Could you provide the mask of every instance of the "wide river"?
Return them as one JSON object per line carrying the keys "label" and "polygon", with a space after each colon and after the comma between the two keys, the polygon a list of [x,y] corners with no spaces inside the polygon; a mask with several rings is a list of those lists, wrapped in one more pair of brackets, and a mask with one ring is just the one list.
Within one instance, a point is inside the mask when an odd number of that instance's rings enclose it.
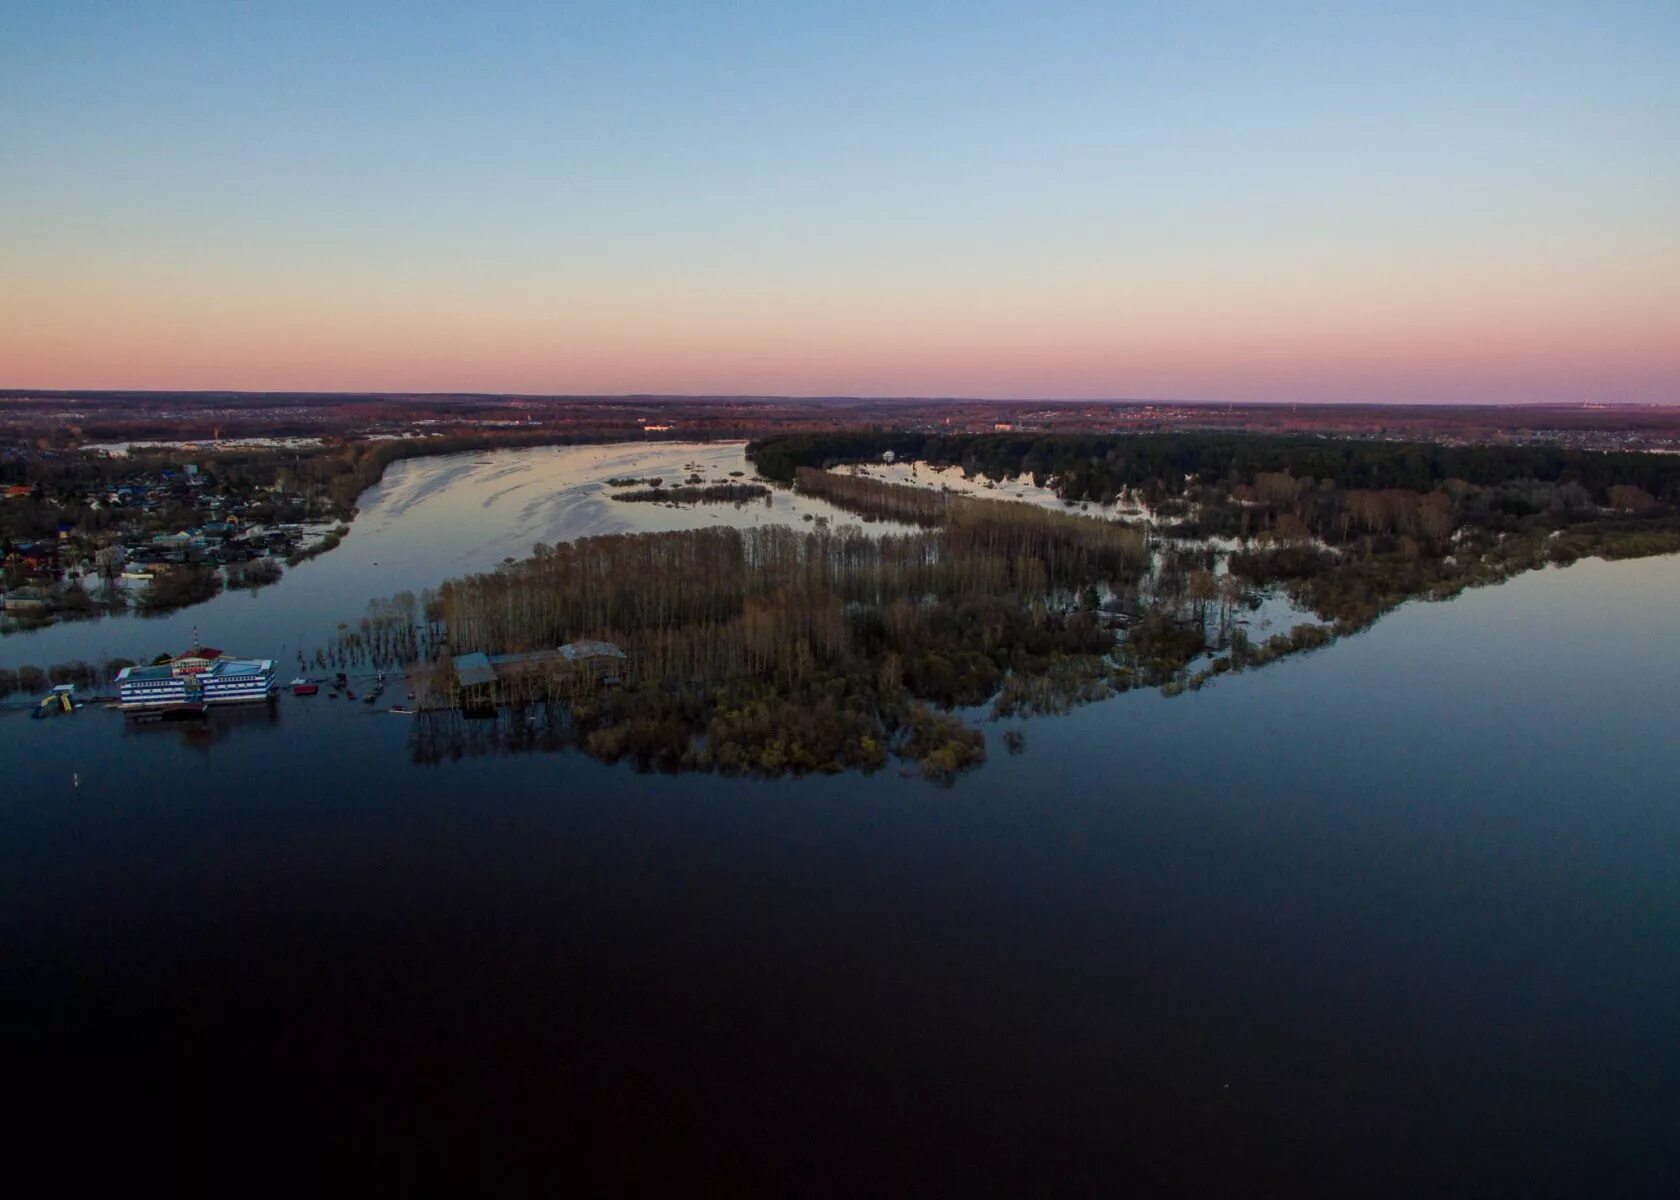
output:
{"label": "wide river", "polygon": [[[1358,637],[1170,699],[1143,691],[1026,724],[1025,753],[1003,752],[947,790],[886,772],[770,782],[636,773],[569,753],[488,754],[417,766],[410,719],[285,696],[273,716],[220,722],[214,739],[134,728],[95,708],[45,722],[0,715],[0,1009],[17,1147],[69,1121],[89,1154],[127,1154],[135,1174],[240,1189],[229,1160],[263,1177],[325,1165],[381,1184],[496,1193],[603,1169],[624,1189],[678,1165],[700,1190],[846,1193],[1680,1195],[1680,557],[1545,570],[1441,604],[1409,604]],[[347,543],[259,596],[229,596],[162,622],[69,626],[0,641],[11,663],[175,647],[191,626],[238,654],[318,643],[375,594],[422,587],[560,537],[713,513],[641,509],[551,487],[573,449],[401,464],[370,495]],[[684,448],[674,466],[739,450]]]}
{"label": "wide river", "polygon": [[117,656],[138,660],[187,648],[196,628],[205,644],[239,656],[273,658],[283,667],[295,668],[297,654],[332,642],[340,621],[355,626],[372,598],[435,587],[447,578],[494,568],[506,558],[526,558],[538,542],[550,544],[598,534],[770,523],[802,525],[806,518],[856,524],[858,519],[823,501],[778,489],[767,504],[673,506],[612,500],[611,478],[660,478],[671,487],[697,472],[708,482],[730,483],[732,470],[753,478],[742,443],[653,443],[544,448],[399,461],[358,500],[359,513],[341,547],[288,570],[280,583],[257,591],[226,592],[209,602],[159,617],[126,617],[56,625],[40,631],[0,637],[0,666],[47,665],[76,660],[98,663]]}

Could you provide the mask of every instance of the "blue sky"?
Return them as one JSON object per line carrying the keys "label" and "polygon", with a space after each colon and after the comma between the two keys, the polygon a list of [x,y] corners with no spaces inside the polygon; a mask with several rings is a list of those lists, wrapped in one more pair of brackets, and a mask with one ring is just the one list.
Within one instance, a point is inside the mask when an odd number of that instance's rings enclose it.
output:
{"label": "blue sky", "polygon": [[0,348],[0,382],[16,386],[214,386],[909,394],[1168,395],[1207,399],[1680,399],[1680,5],[789,5],[176,5],[11,4],[0,17]]}

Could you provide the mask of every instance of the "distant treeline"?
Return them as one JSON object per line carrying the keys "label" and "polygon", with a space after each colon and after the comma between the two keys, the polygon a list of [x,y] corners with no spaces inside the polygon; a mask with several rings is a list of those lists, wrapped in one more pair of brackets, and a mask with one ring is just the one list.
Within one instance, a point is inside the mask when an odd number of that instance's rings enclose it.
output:
{"label": "distant treeline", "polygon": [[[40,510],[40,533],[56,532],[60,522],[69,519],[78,529],[99,530],[116,526],[134,515],[119,509],[90,509],[85,503],[120,480],[192,461],[208,481],[236,492],[251,492],[280,482],[289,491],[325,493],[340,516],[348,516],[361,492],[379,481],[390,464],[404,459],[493,450],[586,444],[616,440],[614,436],[559,433],[538,428],[407,439],[351,440],[303,450],[254,448],[141,449],[124,456],[66,451],[47,456],[27,454],[0,460],[0,485],[29,485],[47,507]],[[25,511],[25,506],[13,500],[0,514]],[[283,512],[275,519],[297,519]],[[36,531],[20,530],[22,537]]]}
{"label": "distant treeline", "polygon": [[1040,561],[1053,585],[1066,586],[1135,575],[1148,558],[1145,535],[1120,523],[1063,513],[1025,502],[972,497],[931,489],[800,467],[796,481],[797,488],[865,516],[942,528],[944,542],[956,553],[984,553],[1017,558],[1025,556]]}
{"label": "distant treeline", "polygon": [[1178,494],[1187,484],[1251,484],[1263,473],[1284,473],[1349,489],[1403,489],[1425,493],[1453,480],[1487,488],[1523,481],[1578,484],[1603,503],[1616,485],[1639,487],[1657,499],[1680,503],[1680,456],[1633,452],[1598,452],[1539,445],[1442,445],[1423,443],[1217,433],[1117,435],[930,434],[885,431],[793,434],[758,440],[748,446],[747,455],[764,477],[791,485],[799,468],[879,461],[889,451],[901,460],[960,467],[968,473],[998,480],[1028,476],[1041,486],[1053,481],[1059,496],[1072,501],[1110,502],[1128,490]]}
{"label": "distant treeline", "polygon": [[620,491],[611,494],[615,500],[631,502],[715,503],[741,503],[762,498],[770,494],[768,488],[760,484],[742,483],[719,483],[708,485],[692,485],[667,488],[657,486]]}
{"label": "distant treeline", "polygon": [[27,664],[16,668],[0,667],[0,698],[10,697],[14,692],[29,695],[44,693],[53,685],[72,684],[79,688],[99,687],[113,681],[123,668],[136,665],[134,660],[118,657],[94,665],[81,660],[56,664],[45,669]]}

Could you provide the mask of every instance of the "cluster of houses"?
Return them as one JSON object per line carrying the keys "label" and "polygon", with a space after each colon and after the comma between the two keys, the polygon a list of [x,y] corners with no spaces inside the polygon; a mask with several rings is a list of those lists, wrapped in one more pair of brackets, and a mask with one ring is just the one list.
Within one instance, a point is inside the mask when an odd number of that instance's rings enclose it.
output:
{"label": "cluster of houses", "polygon": [[296,523],[270,526],[242,524],[235,516],[225,520],[212,521],[191,529],[153,536],[148,539],[128,539],[121,542],[129,573],[152,572],[178,565],[220,565],[249,561],[266,556],[285,557],[300,547],[304,534],[304,528]]}
{"label": "cluster of houses", "polygon": [[[84,501],[91,509],[119,508],[151,513],[167,506],[219,509],[233,502],[212,488],[209,477],[200,472],[196,464],[188,464],[178,468],[168,467],[151,474],[139,474],[101,488],[92,488]],[[9,484],[0,489],[0,501],[29,500],[39,496],[37,487],[27,484]]]}
{"label": "cluster of houses", "polygon": [[[220,566],[269,556],[286,557],[301,547],[305,536],[302,525],[265,523],[259,520],[274,511],[260,500],[227,491],[194,463],[140,472],[77,492],[74,506],[109,513],[104,535],[83,535],[72,522],[61,520],[55,536],[37,536],[30,540],[0,541],[0,566],[11,589],[0,592],[0,611],[12,617],[37,617],[52,610],[58,585],[68,577],[93,579],[118,569],[126,579],[145,579],[170,568],[186,565]],[[0,489],[0,504],[54,499],[29,485],[13,484]],[[182,528],[154,534],[161,521],[182,520]],[[114,565],[108,552],[113,531],[121,560]]]}
{"label": "cluster of houses", "polygon": [[51,588],[61,576],[61,562],[64,557],[59,539],[39,539],[34,541],[0,545],[0,568],[4,568],[4,579],[11,581],[23,581],[22,585],[0,592],[0,612],[9,617],[30,619],[45,616],[54,606]]}
{"label": "cluster of houses", "polygon": [[141,473],[113,483],[90,495],[87,502],[91,508],[123,509],[149,513],[176,507],[189,507],[212,520],[237,509],[239,501],[216,487],[215,481],[191,463],[177,467],[165,467],[153,472]]}
{"label": "cluster of houses", "polygon": [[8,579],[22,582],[0,594],[0,612],[12,617],[41,618],[56,608],[54,588],[65,575],[95,579],[105,569],[130,581],[147,581],[162,572],[186,565],[218,566],[246,562],[265,557],[285,558],[301,547],[306,532],[300,524],[263,525],[243,523],[234,516],[178,532],[126,538],[115,544],[122,557],[114,564],[97,563],[61,531],[60,540],[13,544],[0,558]]}

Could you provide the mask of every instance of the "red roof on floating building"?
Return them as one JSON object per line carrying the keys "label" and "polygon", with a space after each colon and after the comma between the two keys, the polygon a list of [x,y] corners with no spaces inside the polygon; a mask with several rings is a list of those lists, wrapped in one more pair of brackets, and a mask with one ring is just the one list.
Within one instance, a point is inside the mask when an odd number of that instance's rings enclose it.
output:
{"label": "red roof on floating building", "polygon": [[223,653],[220,649],[195,646],[171,660],[170,665],[176,674],[205,672],[210,666],[224,657]]}

